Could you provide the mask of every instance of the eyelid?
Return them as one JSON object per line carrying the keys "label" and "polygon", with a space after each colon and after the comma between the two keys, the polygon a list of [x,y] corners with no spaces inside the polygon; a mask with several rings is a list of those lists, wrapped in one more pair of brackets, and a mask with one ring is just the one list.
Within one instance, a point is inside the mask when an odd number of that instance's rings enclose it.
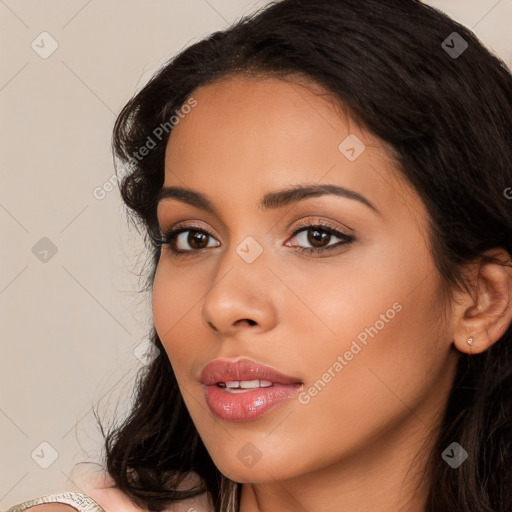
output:
{"label": "eyelid", "polygon": [[316,218],[310,218],[304,219],[295,224],[294,229],[290,235],[290,236],[294,236],[300,231],[304,228],[309,228],[313,226],[319,226],[323,228],[337,232],[347,237],[353,237],[355,230],[343,224],[343,228],[329,222],[318,217]]}
{"label": "eyelid", "polygon": [[[296,224],[291,235],[287,235],[287,239],[284,245],[291,248],[296,252],[301,255],[307,254],[311,257],[319,257],[339,254],[340,250],[346,249],[352,245],[357,239],[355,236],[348,233],[343,229],[333,225],[322,219],[314,220],[310,218],[308,219],[303,219]],[[178,259],[184,259],[192,257],[199,256],[209,249],[219,247],[220,243],[215,235],[212,234],[208,228],[202,226],[196,221],[182,221],[177,223],[169,229],[165,229],[157,243],[159,246],[168,245],[171,257]],[[290,239],[296,237],[300,233],[314,228],[318,228],[329,233],[340,240],[334,244],[330,244],[322,247],[304,247],[299,244],[295,245],[288,244]],[[216,241],[219,245],[212,247],[204,247],[200,249],[176,249],[173,247],[176,243],[177,239],[182,233],[189,231],[197,231],[202,233]],[[353,228],[348,230],[354,232]]]}
{"label": "eyelid", "polygon": [[[342,227],[339,227],[324,220],[317,216],[316,219],[313,215],[313,218],[302,219],[296,223],[293,231],[288,236],[294,236],[301,227],[308,227],[317,225],[337,231],[349,237],[355,235],[355,230],[347,225],[340,223]],[[176,230],[185,227],[189,229],[197,228],[196,229],[205,231],[212,235],[209,228],[204,227],[197,221],[191,220],[193,221],[180,221],[168,228],[160,228],[160,233],[163,234],[172,230]],[[290,232],[290,226],[288,226],[286,231]]]}
{"label": "eyelid", "polygon": [[191,220],[193,221],[180,221],[168,228],[161,228],[160,231],[162,235],[171,231],[175,231],[183,228],[185,230],[196,230],[207,233],[209,235],[217,239],[217,235],[213,235],[211,227],[206,227],[201,224],[197,221]]}
{"label": "eyelid", "polygon": [[[292,248],[300,254],[308,254],[311,256],[319,257],[338,254],[334,251],[341,251],[351,246],[357,239],[355,236],[348,233],[344,230],[332,225],[324,220],[313,221],[310,219],[296,225],[291,235],[285,243],[285,245]],[[332,236],[339,239],[338,242],[321,247],[304,247],[300,245],[292,245],[289,241],[302,233],[319,227],[321,231],[328,232],[332,238]]]}

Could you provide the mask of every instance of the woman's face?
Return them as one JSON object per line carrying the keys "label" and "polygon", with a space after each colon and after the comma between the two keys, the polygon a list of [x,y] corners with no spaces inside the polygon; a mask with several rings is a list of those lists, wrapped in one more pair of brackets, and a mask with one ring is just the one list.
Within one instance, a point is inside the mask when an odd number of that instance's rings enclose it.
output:
{"label": "woman's face", "polygon": [[[426,243],[427,215],[420,198],[398,178],[381,142],[345,119],[323,91],[322,97],[299,84],[270,79],[244,79],[236,77],[196,89],[193,95],[197,103],[174,128],[166,150],[164,187],[178,187],[193,191],[194,196],[169,194],[158,204],[158,218],[162,232],[188,226],[189,230],[175,236],[174,249],[184,252],[173,257],[170,244],[163,246],[154,282],[153,297],[154,323],[174,370],[191,417],[218,469],[238,482],[267,482],[295,477],[359,457],[368,464],[397,457],[399,446],[420,449],[419,444],[443,409],[452,381],[454,361],[451,332],[440,321],[443,311],[439,298],[440,281]],[[204,366],[217,359],[229,362],[247,359],[291,377],[287,383],[249,369],[241,381],[259,380],[240,387],[233,369],[226,374],[238,389],[228,387],[214,371],[209,387],[202,381]],[[281,194],[263,201],[266,196],[284,190],[326,186],[320,194]],[[208,208],[190,200],[198,194],[207,198]],[[347,190],[343,196],[332,192],[336,186]]]}

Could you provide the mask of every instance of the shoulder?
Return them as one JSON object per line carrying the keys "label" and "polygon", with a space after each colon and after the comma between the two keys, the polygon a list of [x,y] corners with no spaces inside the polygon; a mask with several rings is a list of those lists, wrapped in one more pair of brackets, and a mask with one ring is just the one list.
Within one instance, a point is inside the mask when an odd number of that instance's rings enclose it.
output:
{"label": "shoulder", "polygon": [[[108,474],[100,473],[93,478],[92,477],[84,488],[83,492],[92,498],[107,512],[150,512],[146,510],[138,508],[130,499],[130,498],[118,489],[114,487],[114,482]],[[169,506],[164,512],[213,512],[212,505],[205,493],[204,494]],[[187,484],[197,479],[197,475],[189,474],[184,482]]]}

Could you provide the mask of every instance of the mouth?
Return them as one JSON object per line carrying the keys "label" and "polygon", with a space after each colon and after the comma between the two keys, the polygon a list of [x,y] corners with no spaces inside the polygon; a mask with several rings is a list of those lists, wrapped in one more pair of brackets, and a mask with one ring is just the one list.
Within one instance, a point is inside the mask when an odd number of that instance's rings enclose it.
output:
{"label": "mouth", "polygon": [[207,386],[221,384],[227,389],[251,389],[257,387],[269,387],[275,384],[302,384],[299,378],[286,375],[276,370],[269,366],[258,363],[249,359],[241,359],[233,361],[218,359],[207,364],[202,371],[200,381]]}
{"label": "mouth", "polygon": [[243,393],[252,390],[260,388],[265,388],[272,387],[273,383],[268,380],[261,380],[257,379],[253,380],[235,381],[220,382],[216,385],[228,392],[233,393]]}
{"label": "mouth", "polygon": [[236,422],[253,420],[266,414],[294,395],[303,385],[300,379],[280,373],[272,368],[247,359],[241,359],[236,361],[220,360],[213,361],[206,365],[201,375],[201,381],[204,386],[204,394],[206,402],[211,412],[217,417],[224,420]]}

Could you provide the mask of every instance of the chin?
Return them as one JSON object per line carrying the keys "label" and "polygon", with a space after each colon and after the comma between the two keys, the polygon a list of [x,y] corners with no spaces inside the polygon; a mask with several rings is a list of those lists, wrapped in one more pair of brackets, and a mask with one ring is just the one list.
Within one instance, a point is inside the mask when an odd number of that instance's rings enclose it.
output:
{"label": "chin", "polygon": [[272,457],[265,458],[264,456],[251,466],[247,466],[237,458],[233,459],[214,459],[214,462],[219,471],[231,480],[240,483],[271,483],[277,480],[282,481],[300,475],[300,468],[291,467],[290,464],[284,464],[283,461],[290,461],[290,457],[287,457],[274,453]]}

